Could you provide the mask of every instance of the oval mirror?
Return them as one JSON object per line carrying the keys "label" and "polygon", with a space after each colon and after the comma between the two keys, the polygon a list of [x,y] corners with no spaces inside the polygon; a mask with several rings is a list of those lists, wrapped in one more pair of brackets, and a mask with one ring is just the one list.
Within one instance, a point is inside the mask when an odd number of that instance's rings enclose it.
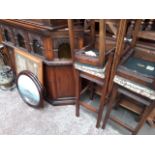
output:
{"label": "oval mirror", "polygon": [[16,85],[17,83],[17,88],[20,95],[24,101],[26,103],[31,106],[35,107],[39,107],[43,105],[43,89],[38,79],[32,72],[28,71],[23,71],[21,72],[20,72],[17,78]]}

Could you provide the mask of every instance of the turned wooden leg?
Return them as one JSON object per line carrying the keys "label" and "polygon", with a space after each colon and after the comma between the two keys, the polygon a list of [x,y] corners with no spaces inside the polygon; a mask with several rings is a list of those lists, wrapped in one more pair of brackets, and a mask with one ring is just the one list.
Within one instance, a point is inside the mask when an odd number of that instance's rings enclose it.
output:
{"label": "turned wooden leg", "polygon": [[153,102],[148,106],[146,107],[144,111],[138,124],[134,131],[131,133],[134,135],[136,135],[139,131],[143,125],[146,121],[146,120],[149,115],[153,110],[155,106],[155,101]]}
{"label": "turned wooden leg", "polygon": [[81,85],[81,80],[80,76],[79,71],[76,71],[76,116],[79,117],[80,113],[79,115],[80,107],[80,101],[79,103],[80,99],[80,95]]}
{"label": "turned wooden leg", "polygon": [[112,97],[110,97],[110,100],[108,104],[107,105],[107,110],[103,123],[102,128],[104,129],[108,120],[110,116],[111,111],[113,107],[113,104],[117,95],[117,87],[115,83],[113,86],[112,95]]}

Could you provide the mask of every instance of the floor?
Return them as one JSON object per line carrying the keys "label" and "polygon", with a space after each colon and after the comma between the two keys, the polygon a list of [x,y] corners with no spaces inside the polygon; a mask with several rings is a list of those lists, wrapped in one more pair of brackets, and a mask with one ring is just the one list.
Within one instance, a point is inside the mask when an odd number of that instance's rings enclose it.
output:
{"label": "floor", "polygon": [[[28,106],[23,102],[18,93],[16,89],[12,91],[0,91],[0,134],[21,134],[35,134],[59,135],[82,135],[80,134],[89,135],[111,135],[130,134],[129,132],[115,124],[109,121],[106,129],[96,129],[95,125],[96,123],[96,114],[88,111],[83,108],[81,108],[80,114],[79,118],[75,117],[75,107],[71,105],[69,106],[53,106],[45,102],[45,105],[43,109],[35,109]],[[124,112],[120,109],[113,112],[127,121],[132,124],[135,120],[129,119],[131,114],[127,112]],[[140,134],[155,134],[155,129],[149,127],[146,123],[139,133]],[[98,99],[96,96],[95,103],[97,104]]]}
{"label": "floor", "polygon": [[75,108],[73,105],[69,106],[53,106],[46,103],[45,102],[45,107],[42,109],[35,109],[28,106],[22,101],[17,92],[17,90],[13,90],[15,91],[5,91],[7,92],[1,91],[0,94],[0,134],[41,134],[45,135],[46,134],[55,135],[69,134],[73,135],[74,134],[94,134],[92,135],[116,134],[114,135],[120,134],[117,130],[113,129],[109,124],[106,129],[107,130],[97,129],[95,128],[96,120],[94,116],[90,115],[82,110],[81,111],[81,115],[79,118],[75,117]]}

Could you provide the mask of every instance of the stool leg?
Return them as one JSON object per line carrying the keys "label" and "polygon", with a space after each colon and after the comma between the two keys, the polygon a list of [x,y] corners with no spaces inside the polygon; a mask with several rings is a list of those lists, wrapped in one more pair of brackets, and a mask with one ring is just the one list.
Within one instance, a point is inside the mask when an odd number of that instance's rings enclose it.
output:
{"label": "stool leg", "polygon": [[76,71],[76,116],[79,117],[80,113],[79,115],[80,107],[80,101],[79,103],[80,99],[80,95],[81,85],[81,79],[78,71]]}
{"label": "stool leg", "polygon": [[117,95],[117,86],[114,84],[112,92],[112,97],[110,99],[109,103],[107,105],[107,110],[103,123],[102,128],[104,129],[110,116],[111,110],[112,110],[114,101]]}
{"label": "stool leg", "polygon": [[[97,119],[96,128],[99,128],[100,127],[100,123],[102,118],[102,114],[104,109],[105,103],[105,97],[102,97],[103,95],[102,95],[100,101],[100,105],[102,106],[99,106],[99,109]],[[104,95],[104,96],[105,96],[106,95]]]}
{"label": "stool leg", "polygon": [[91,83],[90,86],[90,99],[93,100],[94,98],[95,91],[94,87],[94,83]]}
{"label": "stool leg", "polygon": [[100,100],[100,104],[98,112],[97,121],[96,127],[99,128],[102,117],[103,112],[105,104],[106,96],[106,88],[103,88],[103,92]]}
{"label": "stool leg", "polygon": [[138,124],[134,131],[131,133],[134,135],[136,135],[141,128],[145,122],[150,113],[153,111],[155,104],[155,102],[152,103],[147,107],[145,109]]}

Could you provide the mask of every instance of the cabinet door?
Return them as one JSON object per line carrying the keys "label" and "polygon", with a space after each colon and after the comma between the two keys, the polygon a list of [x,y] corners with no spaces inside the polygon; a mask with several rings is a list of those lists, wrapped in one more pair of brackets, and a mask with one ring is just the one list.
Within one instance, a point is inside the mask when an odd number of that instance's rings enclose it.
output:
{"label": "cabinet door", "polygon": [[50,65],[46,64],[44,66],[44,77],[46,92],[48,100],[52,101],[52,102],[60,99],[62,100],[68,98],[74,98],[75,96],[75,83],[73,71],[73,67],[72,64],[68,65],[53,65],[55,66],[48,64]]}
{"label": "cabinet door", "polygon": [[54,68],[55,70],[56,85],[57,95],[58,98],[67,97],[74,97],[75,95],[75,87],[73,71],[73,67],[71,66],[59,66]]}

